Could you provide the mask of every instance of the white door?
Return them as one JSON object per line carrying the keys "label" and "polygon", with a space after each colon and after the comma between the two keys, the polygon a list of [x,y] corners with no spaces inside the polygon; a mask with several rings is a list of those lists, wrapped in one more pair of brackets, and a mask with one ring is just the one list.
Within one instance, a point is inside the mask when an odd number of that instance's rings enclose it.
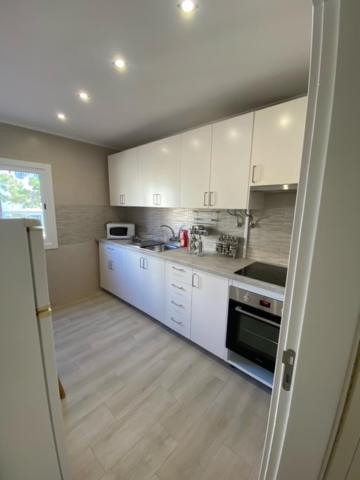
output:
{"label": "white door", "polygon": [[164,320],[165,294],[165,261],[161,259],[150,256],[143,256],[141,275],[141,309],[147,314],[161,322],[165,321]]}
{"label": "white door", "polygon": [[216,276],[197,270],[193,270],[192,312],[191,323],[191,331],[190,336],[191,340],[220,358],[224,358],[225,354],[225,345],[227,321],[228,299],[228,280],[224,278]]}
{"label": "white door", "polygon": [[[267,435],[260,478],[266,480],[313,480],[323,478],[341,415],[359,342],[359,314],[360,310],[359,279],[360,264],[359,191],[360,166],[359,159],[358,99],[348,93],[357,91],[360,79],[358,66],[354,61],[360,39],[358,24],[360,2],[332,0],[314,2],[312,58],[310,67],[309,104],[306,126],[304,149],[295,215],[287,283]],[[296,354],[291,390],[282,389],[283,366],[281,362],[283,351],[291,348]]]}
{"label": "white door", "polygon": [[110,155],[108,158],[109,182],[110,198],[110,204],[116,206],[122,205],[129,206],[137,206],[141,205],[141,192],[139,184],[139,165],[137,152],[137,148],[133,148],[116,154]]}
{"label": "white door", "polygon": [[181,135],[181,208],[203,208],[209,205],[209,187],[210,175],[211,153],[211,137],[212,135],[211,126],[206,126],[192,130]]}
{"label": "white door", "polygon": [[257,111],[255,112],[254,131],[253,139],[250,184],[256,186],[265,185],[288,184],[295,184],[299,182],[300,168],[303,147],[307,101],[307,97],[302,97],[297,99]]}
{"label": "white door", "polygon": [[251,156],[251,151],[252,137],[254,113],[250,113],[213,124],[210,193],[210,206],[223,209],[246,209],[248,196],[248,184]]}
{"label": "white door", "polygon": [[179,207],[180,203],[180,134],[138,147],[138,151],[140,170],[140,182],[142,193],[142,206],[167,207]]}

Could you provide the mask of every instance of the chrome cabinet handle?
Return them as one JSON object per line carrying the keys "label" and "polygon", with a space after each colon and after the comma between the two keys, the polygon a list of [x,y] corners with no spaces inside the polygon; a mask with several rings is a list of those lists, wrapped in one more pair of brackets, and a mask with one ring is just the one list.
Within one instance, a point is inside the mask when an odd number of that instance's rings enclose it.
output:
{"label": "chrome cabinet handle", "polygon": [[148,260],[147,258],[143,258],[143,268],[147,270],[148,268]]}
{"label": "chrome cabinet handle", "polygon": [[184,308],[184,306],[175,302],[174,300],[171,300],[171,303],[175,306],[180,308]]}
{"label": "chrome cabinet handle", "polygon": [[252,168],[252,175],[251,179],[252,183],[256,183],[255,177],[256,165],[253,165]]}
{"label": "chrome cabinet handle", "polygon": [[[216,202],[216,197],[215,192],[211,191],[213,192],[209,192],[209,206],[215,206]],[[214,195],[215,200],[213,204],[212,200],[212,199]]]}
{"label": "chrome cabinet handle", "polygon": [[250,317],[260,321],[264,323],[268,324],[277,328],[280,328],[280,324],[277,323],[264,318],[253,314],[246,311],[239,307],[235,307],[235,311],[236,311]]}
{"label": "chrome cabinet handle", "polygon": [[142,266],[142,258],[141,256],[139,260],[140,266],[140,268],[144,268]]}
{"label": "chrome cabinet handle", "polygon": [[172,269],[176,270],[177,271],[185,273],[185,270],[184,269],[173,266],[172,265]]}
{"label": "chrome cabinet handle", "polygon": [[171,286],[179,290],[184,291],[185,291],[185,288],[183,287],[181,287],[173,283],[172,282]]}
{"label": "chrome cabinet handle", "polygon": [[153,194],[153,205],[157,205],[156,200],[156,194]]}
{"label": "chrome cabinet handle", "polygon": [[203,203],[204,206],[209,206],[208,202],[207,201],[207,195],[210,193],[208,192],[204,192]]}
{"label": "chrome cabinet handle", "polygon": [[158,198],[158,202],[157,205],[159,205],[160,207],[161,203],[161,194],[157,194]]}
{"label": "chrome cabinet handle", "polygon": [[125,197],[126,199],[125,194],[123,194],[122,197],[123,197],[123,201],[122,204],[125,205],[126,204]]}
{"label": "chrome cabinet handle", "polygon": [[183,325],[183,322],[175,320],[172,316],[171,319],[170,317],[171,321],[179,325]]}
{"label": "chrome cabinet handle", "polygon": [[[192,287],[199,288],[199,276],[195,273],[193,273],[192,276]],[[197,281],[195,284],[195,279],[197,279]]]}

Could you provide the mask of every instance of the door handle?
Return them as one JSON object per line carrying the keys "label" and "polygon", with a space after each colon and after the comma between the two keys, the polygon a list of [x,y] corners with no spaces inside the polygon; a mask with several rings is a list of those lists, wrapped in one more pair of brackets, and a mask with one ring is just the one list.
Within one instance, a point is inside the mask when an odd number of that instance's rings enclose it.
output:
{"label": "door handle", "polygon": [[[216,197],[215,192],[209,192],[209,206],[215,206],[216,202]],[[214,195],[215,200],[213,204],[212,200],[212,199]]]}

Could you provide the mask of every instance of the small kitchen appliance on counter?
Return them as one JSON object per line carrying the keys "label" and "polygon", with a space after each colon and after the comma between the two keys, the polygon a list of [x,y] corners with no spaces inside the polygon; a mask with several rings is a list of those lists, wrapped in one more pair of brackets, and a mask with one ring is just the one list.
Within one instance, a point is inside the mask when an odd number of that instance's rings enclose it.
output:
{"label": "small kitchen appliance on counter", "polygon": [[111,239],[124,240],[133,238],[135,235],[135,225],[130,223],[106,223],[106,238]]}

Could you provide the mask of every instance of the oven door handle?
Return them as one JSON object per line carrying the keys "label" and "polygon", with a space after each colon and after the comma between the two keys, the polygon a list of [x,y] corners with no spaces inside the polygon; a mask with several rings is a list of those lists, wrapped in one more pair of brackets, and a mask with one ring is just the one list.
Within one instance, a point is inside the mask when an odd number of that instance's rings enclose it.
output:
{"label": "oven door handle", "polygon": [[267,319],[261,317],[248,312],[239,307],[235,307],[235,311],[256,319],[262,322],[278,328],[280,328],[280,325],[277,323]]}

